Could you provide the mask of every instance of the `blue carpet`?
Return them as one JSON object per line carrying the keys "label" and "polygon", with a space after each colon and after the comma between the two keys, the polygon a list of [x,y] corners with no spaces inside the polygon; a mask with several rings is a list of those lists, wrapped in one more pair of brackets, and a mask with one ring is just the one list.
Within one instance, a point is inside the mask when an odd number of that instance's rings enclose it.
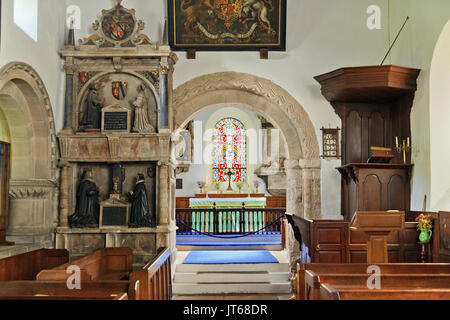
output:
{"label": "blue carpet", "polygon": [[250,251],[244,250],[246,251],[191,251],[185,259],[183,264],[250,264],[273,263],[278,263],[278,260],[268,251]]}
{"label": "blue carpet", "polygon": [[228,236],[222,235],[223,238],[214,238],[204,235],[176,235],[177,245],[194,246],[241,246],[264,245],[281,245],[281,235],[273,235],[253,235],[245,237],[239,238],[233,238],[233,236]]}

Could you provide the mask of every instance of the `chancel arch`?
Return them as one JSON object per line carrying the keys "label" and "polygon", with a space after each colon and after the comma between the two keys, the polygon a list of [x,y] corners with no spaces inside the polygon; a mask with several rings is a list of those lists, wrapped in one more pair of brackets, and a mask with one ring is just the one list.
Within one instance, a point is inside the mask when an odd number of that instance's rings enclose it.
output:
{"label": "chancel arch", "polygon": [[40,246],[51,246],[57,200],[56,191],[58,177],[56,135],[52,109],[48,95],[44,85],[36,71],[30,66],[24,63],[14,62],[3,67],[0,71],[0,107],[2,115],[1,121],[7,123],[9,134],[8,140],[11,144],[11,157],[10,212],[9,227],[7,233],[9,240],[17,243],[36,244]]}
{"label": "chancel arch", "polygon": [[[173,95],[173,107],[175,122],[178,127],[184,128],[198,114],[211,106],[224,105],[233,105],[248,109],[263,116],[280,129],[286,141],[286,151],[287,157],[286,163],[287,186],[287,211],[301,217],[312,218],[321,218],[320,179],[320,169],[319,146],[312,122],[303,107],[286,91],[271,81],[253,75],[233,72],[223,72],[198,77],[176,88]],[[290,245],[291,253],[297,251]]]}

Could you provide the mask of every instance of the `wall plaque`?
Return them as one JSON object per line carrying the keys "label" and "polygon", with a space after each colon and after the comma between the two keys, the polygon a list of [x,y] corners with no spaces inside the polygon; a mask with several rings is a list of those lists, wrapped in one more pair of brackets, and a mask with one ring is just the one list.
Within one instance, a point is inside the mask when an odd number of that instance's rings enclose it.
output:
{"label": "wall plaque", "polygon": [[100,219],[99,228],[109,228],[128,227],[129,214],[130,210],[130,204],[123,201],[117,200],[112,198],[105,201],[101,202],[100,207]]}
{"label": "wall plaque", "polygon": [[327,128],[321,128],[321,129],[323,133],[323,153],[322,158],[340,158],[339,143],[339,133],[340,129],[338,128],[334,129],[330,128],[326,129]]}
{"label": "wall plaque", "polygon": [[130,114],[131,114],[130,110],[126,108],[119,106],[109,106],[102,109],[102,132],[113,132],[128,133],[130,132],[131,118]]}

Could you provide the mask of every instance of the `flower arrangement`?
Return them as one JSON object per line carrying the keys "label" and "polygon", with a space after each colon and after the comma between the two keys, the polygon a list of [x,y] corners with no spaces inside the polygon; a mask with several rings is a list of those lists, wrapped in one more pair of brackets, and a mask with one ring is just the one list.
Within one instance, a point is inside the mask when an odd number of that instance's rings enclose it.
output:
{"label": "flower arrangement", "polygon": [[243,183],[241,182],[237,182],[236,185],[236,186],[238,189],[240,193],[243,187]]}
{"label": "flower arrangement", "polygon": [[199,188],[204,188],[206,184],[204,181],[197,181],[197,184]]}
{"label": "flower arrangement", "polygon": [[432,229],[432,220],[430,215],[428,215],[421,213],[416,219],[416,220],[418,223],[418,227],[417,227],[419,231]]}
{"label": "flower arrangement", "polygon": [[205,188],[206,183],[203,181],[197,181],[197,184],[200,189],[200,192],[202,195],[203,191],[204,186]]}
{"label": "flower arrangement", "polygon": [[218,194],[220,190],[220,182],[215,182],[214,185],[217,191]]}

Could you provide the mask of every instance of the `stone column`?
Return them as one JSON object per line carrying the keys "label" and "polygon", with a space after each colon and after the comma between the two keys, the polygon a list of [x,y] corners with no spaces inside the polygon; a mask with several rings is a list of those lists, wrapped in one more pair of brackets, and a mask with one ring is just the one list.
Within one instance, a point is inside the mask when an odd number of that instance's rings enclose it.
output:
{"label": "stone column", "polygon": [[[300,217],[303,217],[303,197],[302,193],[303,189],[303,175],[302,170],[299,165],[299,160],[286,160],[285,164],[287,179],[287,212]],[[300,245],[295,238],[292,228],[291,229],[290,224],[287,229],[287,239],[286,244],[290,258],[291,271],[294,273],[295,263],[300,257]]]}
{"label": "stone column", "polygon": [[73,122],[72,124],[73,114],[73,108],[74,98],[73,100],[74,76],[75,72],[73,62],[73,58],[67,57],[64,65],[66,74],[65,96],[64,117],[64,124],[63,129],[71,131],[69,130],[72,128]]}
{"label": "stone column", "polygon": [[158,162],[159,174],[159,189],[158,187],[159,195],[159,213],[158,226],[164,226],[169,225],[170,217],[170,211],[169,213],[170,205],[170,200],[169,169],[169,165],[164,162]]}
{"label": "stone column", "polygon": [[168,76],[170,68],[168,64],[162,63],[160,71],[160,109],[159,124],[159,128],[164,130],[169,129],[169,89]]}
{"label": "stone column", "polygon": [[321,165],[320,160],[300,160],[300,166],[303,171],[303,189],[304,217],[308,219],[320,219],[321,215],[321,189],[320,185],[321,175],[320,167]]}
{"label": "stone column", "polygon": [[69,190],[68,175],[69,163],[65,162],[60,162],[59,167],[61,168],[60,179],[60,186],[59,217],[59,227],[68,227],[69,205]]}

